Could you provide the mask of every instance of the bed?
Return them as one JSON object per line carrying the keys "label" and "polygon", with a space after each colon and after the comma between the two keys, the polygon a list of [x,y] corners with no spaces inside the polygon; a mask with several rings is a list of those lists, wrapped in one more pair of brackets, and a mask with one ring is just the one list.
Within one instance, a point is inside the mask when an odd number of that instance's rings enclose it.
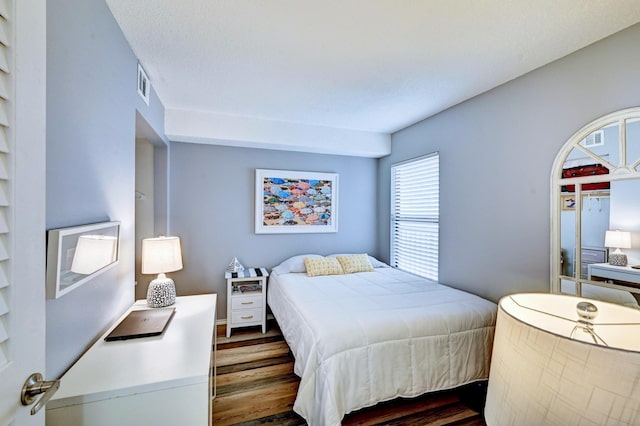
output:
{"label": "bed", "polygon": [[339,425],[345,414],[383,401],[401,397],[413,397],[432,391],[448,389],[488,378],[497,305],[479,297],[390,267],[368,256],[373,271],[309,276],[303,260],[320,255],[303,255],[290,258],[273,269],[269,279],[268,303],[295,358],[294,371],[301,379],[293,409],[312,425]]}

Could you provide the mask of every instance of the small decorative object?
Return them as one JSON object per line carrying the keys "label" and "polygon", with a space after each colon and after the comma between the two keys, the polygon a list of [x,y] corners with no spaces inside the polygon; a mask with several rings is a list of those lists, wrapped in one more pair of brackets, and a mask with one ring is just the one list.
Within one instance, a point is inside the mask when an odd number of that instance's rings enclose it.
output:
{"label": "small decorative object", "polygon": [[158,308],[168,306],[175,303],[176,295],[175,284],[173,280],[165,275],[165,273],[183,269],[180,244],[180,239],[177,237],[169,237],[161,236],[157,238],[144,239],[142,243],[142,274],[158,274],[157,278],[151,281],[148,288],[147,297],[147,302],[150,307]]}
{"label": "small decorative object", "polygon": [[627,266],[627,258],[626,254],[622,253],[620,249],[623,248],[627,249],[631,248],[631,243],[630,232],[615,230],[616,231],[607,230],[605,236],[605,246],[607,247],[616,249],[613,253],[609,253],[609,264],[616,266]]}
{"label": "small decorative object", "polygon": [[237,258],[238,257],[234,257],[227,267],[225,272],[239,272],[244,270],[245,269],[243,265],[241,264]]}

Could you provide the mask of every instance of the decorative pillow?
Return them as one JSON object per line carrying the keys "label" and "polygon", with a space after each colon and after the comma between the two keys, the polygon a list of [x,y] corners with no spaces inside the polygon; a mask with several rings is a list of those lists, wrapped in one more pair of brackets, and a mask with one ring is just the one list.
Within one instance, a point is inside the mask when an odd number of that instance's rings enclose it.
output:
{"label": "decorative pillow", "polygon": [[344,273],[340,264],[336,257],[324,257],[318,258],[312,257],[308,257],[304,259],[304,261],[306,267],[307,275],[311,277],[315,276],[326,275],[338,275]]}
{"label": "decorative pillow", "polygon": [[373,272],[374,269],[371,263],[367,254],[353,254],[355,255],[341,256],[337,256],[337,259],[342,267],[342,268],[346,274],[361,272]]}
{"label": "decorative pillow", "polygon": [[[385,263],[380,261],[374,257],[369,255],[368,254],[368,258],[373,268],[389,267],[390,266]],[[336,254],[328,255],[331,257],[346,256],[350,256],[354,254],[352,253],[348,253],[350,254]]]}
{"label": "decorative pillow", "polygon": [[306,273],[306,268],[304,260],[306,257],[313,258],[322,258],[322,256],[315,254],[308,254],[302,255],[294,256],[283,261],[277,266],[272,269],[272,271],[278,274],[295,273]]}

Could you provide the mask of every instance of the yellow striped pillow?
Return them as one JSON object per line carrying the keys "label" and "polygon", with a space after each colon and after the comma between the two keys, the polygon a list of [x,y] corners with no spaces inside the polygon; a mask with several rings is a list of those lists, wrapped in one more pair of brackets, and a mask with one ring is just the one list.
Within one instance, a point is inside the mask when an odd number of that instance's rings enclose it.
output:
{"label": "yellow striped pillow", "polygon": [[305,266],[307,271],[307,275],[311,277],[323,275],[338,275],[344,273],[341,266],[339,262],[336,258],[331,257],[327,257],[313,258],[308,257],[304,259]]}
{"label": "yellow striped pillow", "polygon": [[369,259],[367,254],[353,254],[355,255],[341,256],[336,256],[345,274],[355,273],[360,272],[373,272],[374,269]]}

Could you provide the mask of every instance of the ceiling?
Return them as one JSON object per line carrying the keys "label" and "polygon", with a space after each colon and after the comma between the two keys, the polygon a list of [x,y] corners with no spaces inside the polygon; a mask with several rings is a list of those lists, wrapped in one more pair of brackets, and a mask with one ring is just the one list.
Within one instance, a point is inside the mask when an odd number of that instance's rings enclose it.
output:
{"label": "ceiling", "polygon": [[[640,21],[640,4],[638,0],[319,0],[106,0],[131,47],[146,71],[167,112],[206,114],[240,123],[244,119],[254,123],[317,127],[387,135],[553,61]],[[199,136],[208,139],[204,129]]]}

